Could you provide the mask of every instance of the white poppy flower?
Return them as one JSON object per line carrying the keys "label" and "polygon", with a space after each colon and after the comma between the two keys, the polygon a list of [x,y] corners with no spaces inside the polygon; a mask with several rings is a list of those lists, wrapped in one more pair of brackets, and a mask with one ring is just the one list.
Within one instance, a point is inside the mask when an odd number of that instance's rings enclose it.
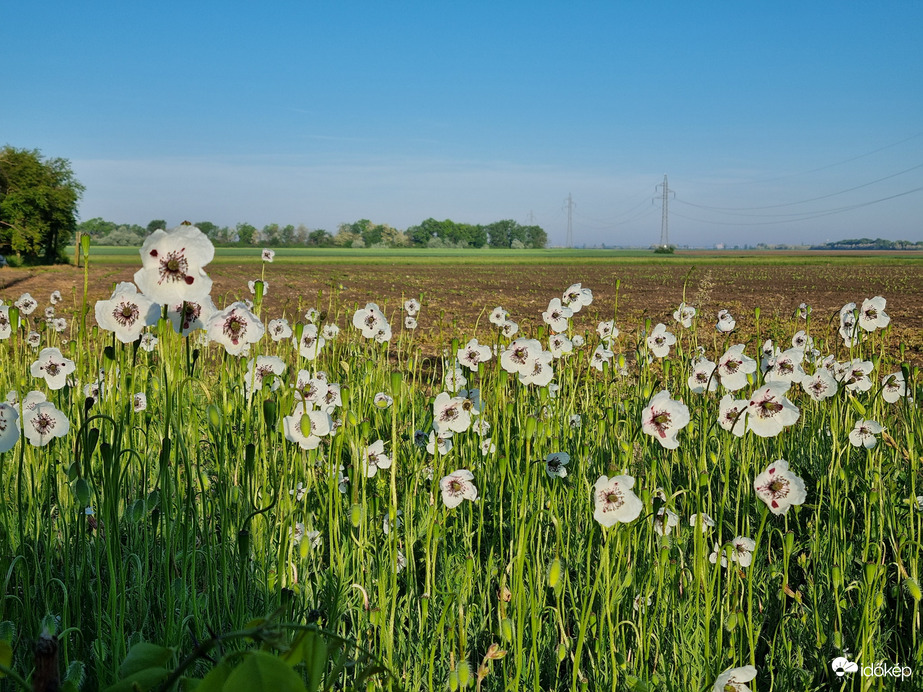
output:
{"label": "white poppy flower", "polygon": [[508,319],[509,313],[501,307],[494,308],[489,317],[489,321],[496,326],[501,328]]}
{"label": "white poppy flower", "polygon": [[52,320],[55,316],[55,309],[52,305],[45,308],[44,314],[46,321]]}
{"label": "white poppy flower", "polygon": [[248,287],[251,294],[255,296],[258,285],[262,285],[262,295],[264,296],[268,294],[268,282],[264,280],[248,280]]}
{"label": "white poppy flower", "polygon": [[567,471],[566,467],[570,460],[570,456],[566,453],[562,452],[556,452],[547,454],[544,460],[546,474],[552,478],[563,478],[567,476]]}
{"label": "white poppy flower", "polygon": [[330,386],[324,379],[314,377],[306,370],[301,369],[298,373],[294,388],[303,401],[307,402],[315,406],[321,407],[327,403],[326,399]]}
{"label": "white poppy flower", "polygon": [[583,288],[581,283],[577,283],[572,285],[564,291],[561,302],[575,313],[579,312],[584,307],[590,305],[593,301],[593,295],[591,289],[587,288]]}
{"label": "white poppy flower", "polygon": [[414,330],[418,327],[418,323],[417,319],[413,316],[407,315],[404,320],[404,327],[409,330]]}
{"label": "white poppy flower", "polygon": [[261,258],[263,262],[272,263],[274,259],[275,255],[275,251],[271,249],[266,248],[261,251]]}
{"label": "white poppy flower", "polygon": [[703,534],[706,533],[716,526],[716,522],[706,513],[700,514],[692,514],[689,519],[689,525],[693,527],[699,526]]}
{"label": "white poppy flower", "polygon": [[585,342],[585,340],[583,336],[579,334],[575,334],[572,339],[573,346],[576,348],[579,348],[583,346]]}
{"label": "white poppy flower", "polygon": [[223,310],[215,312],[209,319],[205,326],[208,337],[222,345],[232,355],[241,355],[246,347],[262,338],[265,328],[261,321],[241,302],[236,302]]}
{"label": "white poppy flower", "polygon": [[480,445],[480,449],[483,456],[488,456],[496,451],[496,445],[492,442],[492,438],[487,437],[481,440]]}
{"label": "white poppy flower", "polygon": [[788,461],[780,459],[769,465],[766,470],[759,474],[754,481],[754,489],[758,497],[766,503],[772,513],[776,515],[785,515],[791,506],[803,504],[807,497],[804,481],[799,477],[789,471]]}
{"label": "white poppy flower", "polygon": [[373,399],[373,405],[377,408],[382,409],[386,409],[390,407],[393,403],[393,399],[394,398],[383,392],[377,392]]}
{"label": "white poppy flower", "polygon": [[882,380],[882,398],[888,403],[895,403],[906,395],[906,383],[902,371],[898,371],[886,376]]}
{"label": "white poppy flower", "polygon": [[851,444],[856,447],[864,447],[867,449],[871,449],[875,447],[877,443],[877,439],[876,435],[880,434],[885,429],[878,422],[861,419],[856,422],[854,427],[848,437]]}
{"label": "white poppy flower", "polygon": [[760,370],[764,373],[768,370],[776,356],[777,356],[781,353],[781,349],[777,348],[771,339],[767,339],[761,348],[761,353]]}
{"label": "white poppy flower", "polygon": [[757,671],[754,666],[749,665],[741,667],[727,669],[717,678],[713,686],[713,692],[751,692],[750,688],[745,684],[755,678]]}
{"label": "white poppy flower", "polygon": [[736,328],[736,321],[728,310],[723,309],[718,312],[716,327],[717,331],[724,333],[728,333],[732,331]]}
{"label": "white poppy flower", "polygon": [[488,361],[492,357],[491,348],[487,345],[481,345],[476,338],[472,338],[464,347],[458,349],[456,356],[460,364],[468,368],[472,371],[477,371],[479,363]]}
{"label": "white poppy flower", "polygon": [[329,342],[337,338],[340,332],[339,328],[336,324],[332,323],[328,323],[324,325],[321,333],[324,339]]}
{"label": "white poppy flower", "polygon": [[19,415],[14,406],[7,403],[0,403],[0,453],[6,452],[14,447],[20,436],[20,432],[17,423]]}
{"label": "white poppy flower", "polygon": [[568,419],[569,426],[573,429],[578,429],[582,427],[582,418],[580,414],[574,414],[570,415]]}
{"label": "white poppy flower", "polygon": [[41,344],[42,340],[41,334],[35,331],[30,331],[27,336],[26,339],[27,344],[34,349],[38,349]]}
{"label": "white poppy flower", "polygon": [[864,300],[859,313],[859,326],[863,329],[869,332],[886,327],[890,322],[890,318],[884,311],[886,304],[886,299],[880,295],[873,298]]}
{"label": "white poppy flower", "polygon": [[258,391],[262,390],[263,385],[267,378],[273,379],[272,390],[279,388],[279,377],[286,371],[286,365],[281,358],[274,356],[258,356],[255,361],[251,358],[248,362],[247,371],[244,376],[245,386],[248,396],[251,391]]}
{"label": "white poppy flower", "polygon": [[136,341],[146,326],[156,324],[160,314],[159,306],[149,298],[139,293],[135,285],[129,282],[121,282],[116,287],[110,299],[97,301],[95,305],[95,317],[100,328],[114,333],[119,341],[127,344]]}
{"label": "white poppy flower", "polygon": [[611,343],[612,340],[619,335],[619,331],[615,325],[614,320],[608,320],[604,321],[600,321],[597,326],[596,332],[602,340],[607,340]]}
{"label": "white poppy flower", "polygon": [[690,422],[689,409],[682,402],[671,399],[668,390],[663,390],[654,396],[642,412],[642,432],[655,438],[664,448],[675,449],[679,447],[678,432]]}
{"label": "white poppy flower", "polygon": [[500,327],[502,335],[507,338],[512,338],[519,330],[519,325],[514,321],[510,320],[506,320]]}
{"label": "white poppy flower", "polygon": [[719,378],[723,387],[730,391],[737,391],[748,384],[747,375],[756,372],[756,361],[742,353],[746,345],[738,344],[729,348],[719,360],[717,365]]}
{"label": "white poppy flower", "polygon": [[32,314],[38,307],[38,302],[32,297],[30,293],[26,292],[21,295],[14,303],[14,306],[18,308],[21,315],[28,316]]}
{"label": "white poppy flower", "polygon": [[604,363],[609,363],[615,354],[612,351],[607,349],[601,344],[596,347],[591,357],[590,366],[602,372]]}
{"label": "white poppy flower", "polygon": [[468,399],[459,396],[453,397],[444,391],[435,398],[433,405],[433,427],[438,434],[447,431],[458,433],[466,431],[471,426],[471,418],[470,407],[466,406]]}
{"label": "white poppy flower", "polygon": [[675,513],[665,507],[661,507],[658,511],[657,515],[653,518],[653,527],[655,532],[662,536],[670,535],[674,527],[678,525],[679,521],[679,516]]}
{"label": "white poppy flower", "polygon": [[39,377],[44,378],[49,389],[54,390],[62,389],[67,383],[67,376],[75,371],[76,367],[74,362],[64,357],[59,348],[44,348],[40,353],[37,360],[31,366],[30,371],[33,377]]}
{"label": "white poppy flower", "polygon": [[8,339],[12,333],[12,326],[9,317],[9,306],[4,305],[0,305],[0,340]]}
{"label": "white poppy flower", "polygon": [[268,324],[268,332],[271,338],[275,342],[279,342],[287,339],[292,338],[293,332],[287,320],[283,318],[272,319]]}
{"label": "white poppy flower", "polygon": [[306,324],[303,329],[300,341],[296,345],[300,355],[308,361],[312,361],[316,359],[326,343],[323,337],[318,335],[318,327],[314,324]]}
{"label": "white poppy flower", "polygon": [[565,354],[573,352],[573,342],[563,334],[552,334],[549,338],[549,351],[555,359],[561,358]]}
{"label": "white poppy flower", "polygon": [[844,369],[844,373],[841,380],[848,391],[868,391],[874,386],[869,376],[874,369],[874,365],[871,361],[867,361],[857,358],[849,362]]}
{"label": "white poppy flower", "polygon": [[618,475],[610,478],[603,475],[598,478],[594,486],[593,496],[594,500],[594,519],[605,527],[610,527],[619,522],[627,523],[636,520],[643,509],[643,503],[632,490],[635,484],[635,479],[627,475]]}
{"label": "white poppy flower", "polygon": [[664,358],[669,354],[670,346],[676,343],[676,337],[671,333],[666,330],[666,326],[659,322],[653,329],[651,333],[646,340],[648,347],[653,355],[658,358]]}
{"label": "white poppy flower", "polygon": [[430,431],[426,444],[426,449],[429,454],[434,455],[438,452],[439,455],[444,456],[450,452],[453,446],[452,437],[454,433],[450,430],[445,430],[438,433],[434,431]]}
{"label": "white poppy flower", "polygon": [[52,330],[58,333],[63,333],[67,328],[67,320],[64,318],[55,318],[50,321],[49,325]]}
{"label": "white poppy flower", "polygon": [[320,313],[317,309],[312,307],[307,310],[304,315],[305,320],[311,323],[316,323],[320,317]]}
{"label": "white poppy flower", "polygon": [[797,312],[798,317],[802,319],[807,319],[807,318],[811,311],[811,307],[802,301],[799,306]]}
{"label": "white poppy flower", "polygon": [[54,290],[50,295],[50,302],[52,305],[56,305],[63,301],[62,293],[58,290]]}
{"label": "white poppy flower", "polygon": [[552,364],[553,356],[549,351],[543,350],[529,358],[525,368],[526,372],[520,372],[519,381],[523,384],[543,387],[549,384],[554,376]]}
{"label": "white poppy flower", "polygon": [[731,559],[742,567],[749,567],[752,563],[752,552],[755,550],[756,544],[754,540],[743,536],[738,536],[731,542],[733,550],[732,549]]}
{"label": "white poppy flower", "polygon": [[813,400],[818,401],[834,396],[838,388],[837,383],[832,374],[825,368],[818,368],[813,375],[806,376],[801,382],[801,386],[805,391]]}
{"label": "white poppy flower", "polygon": [[204,295],[197,301],[187,301],[168,305],[167,316],[171,323],[175,332],[185,337],[194,331],[205,328],[208,321],[217,310],[216,306],[209,295]]}
{"label": "white poppy flower", "polygon": [[531,366],[530,361],[539,354],[543,352],[543,348],[540,342],[534,339],[530,339],[521,338],[513,341],[506,350],[504,350],[500,357],[500,364],[503,369],[510,373],[516,373],[526,375],[531,373]]}
{"label": "white poppy flower", "polygon": [[203,269],[214,257],[214,248],[207,236],[194,226],[186,224],[172,229],[168,232],[161,229],[156,230],[145,239],[140,251],[142,267],[134,276],[134,282],[147,297],[162,305],[177,305],[183,302],[201,302],[211,291],[212,282]]}
{"label": "white poppy flower", "polygon": [[747,409],[747,429],[762,437],[773,437],[779,434],[784,428],[793,424],[798,420],[800,413],[798,409],[785,395],[790,387],[786,382],[772,382],[756,390],[750,397]]}
{"label": "white poppy flower", "polygon": [[703,358],[695,363],[691,374],[687,381],[690,390],[694,393],[703,393],[706,391],[713,392],[717,390],[718,382],[718,377],[715,376],[716,364],[709,360]]}
{"label": "white poppy flower", "polygon": [[569,307],[562,305],[561,299],[555,298],[549,302],[547,309],[542,315],[544,322],[555,332],[564,332],[568,329],[569,319],[574,315],[573,310]]}
{"label": "white poppy flower", "polygon": [[679,305],[677,310],[673,312],[673,318],[685,328],[690,328],[697,313],[696,309],[691,306],[687,306],[684,302]]}
{"label": "white poppy flower", "polygon": [[792,347],[806,352],[812,349],[813,345],[813,339],[803,330],[799,330],[791,339]]}
{"label": "white poppy flower", "polygon": [[804,351],[796,348],[791,348],[777,355],[770,361],[769,366],[765,372],[765,382],[787,382],[791,384],[798,384],[807,376],[802,366],[802,362],[804,357]]}
{"label": "white poppy flower", "polygon": [[286,439],[297,444],[304,450],[317,449],[321,441],[321,437],[328,435],[331,430],[331,418],[326,412],[319,410],[309,410],[304,402],[299,402],[295,406],[292,414],[283,418],[283,428]]}
{"label": "white poppy flower", "polygon": [[480,417],[474,421],[470,429],[482,437],[488,434],[491,428],[490,422],[484,417]]}
{"label": "white poppy flower", "polygon": [[367,478],[373,478],[379,469],[388,469],[391,465],[391,461],[389,457],[384,454],[384,442],[380,439],[365,448],[363,459],[363,470]]}
{"label": "white poppy flower", "polygon": [[134,412],[139,413],[144,411],[147,407],[147,398],[145,392],[139,392],[134,394],[132,399]]}
{"label": "white poppy flower", "polygon": [[368,339],[375,338],[378,333],[387,325],[387,320],[377,304],[368,302],[365,308],[359,309],[354,315],[352,321],[354,327],[361,330],[364,337]]}
{"label": "white poppy flower", "polygon": [[467,384],[467,380],[464,375],[464,372],[456,360],[456,364],[450,367],[446,367],[444,377],[444,383],[447,389],[452,392],[456,392],[461,389]]}
{"label": "white poppy flower", "polygon": [[461,504],[462,501],[466,499],[473,501],[477,500],[478,494],[477,489],[472,482],[474,477],[472,473],[465,469],[459,469],[444,477],[440,481],[440,487],[442,495],[442,500],[447,508],[454,508]]}
{"label": "white poppy flower", "polygon": [[418,300],[414,298],[411,298],[404,301],[403,308],[407,315],[412,317],[416,316],[420,309],[420,304]]}
{"label": "white poppy flower", "polygon": [[151,332],[146,332],[141,335],[140,342],[140,348],[146,352],[150,353],[155,349],[159,341],[157,337]]}
{"label": "white poppy flower", "polygon": [[54,438],[67,436],[71,425],[65,414],[57,409],[51,402],[44,401],[36,404],[28,413],[24,409],[21,425],[26,438],[32,445],[39,447],[45,446]]}
{"label": "white poppy flower", "polygon": [[726,394],[721,400],[719,404],[719,413],[718,422],[721,428],[732,433],[738,437],[742,437],[745,433],[747,428],[746,423],[748,400],[735,400],[731,394]]}

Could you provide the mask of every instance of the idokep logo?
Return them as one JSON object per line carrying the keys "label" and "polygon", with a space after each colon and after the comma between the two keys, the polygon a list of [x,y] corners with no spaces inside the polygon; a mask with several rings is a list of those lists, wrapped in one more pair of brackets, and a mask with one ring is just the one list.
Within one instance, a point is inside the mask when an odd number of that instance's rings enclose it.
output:
{"label": "idokep logo", "polygon": [[858,663],[849,661],[847,657],[836,657],[831,664],[833,670],[838,677],[842,677],[847,673],[851,673],[858,672],[859,668]]}
{"label": "idokep logo", "polygon": [[859,673],[865,677],[889,677],[898,678],[902,680],[909,678],[912,674],[912,669],[908,666],[896,665],[892,665],[888,663],[880,663],[860,667],[858,663],[850,660],[846,657],[841,656],[836,658],[831,662],[831,666],[835,674],[842,679],[846,674]]}

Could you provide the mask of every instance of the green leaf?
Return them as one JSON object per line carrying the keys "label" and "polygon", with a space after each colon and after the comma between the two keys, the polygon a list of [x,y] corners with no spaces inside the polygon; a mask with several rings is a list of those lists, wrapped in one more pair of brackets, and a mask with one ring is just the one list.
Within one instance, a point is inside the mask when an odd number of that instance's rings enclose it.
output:
{"label": "green leaf", "polygon": [[107,688],[106,692],[146,692],[151,690],[161,682],[169,675],[171,671],[162,667],[147,667],[127,677],[125,677],[115,684]]}
{"label": "green leaf", "polygon": [[133,646],[119,668],[120,678],[125,679],[145,669],[157,667],[162,667],[169,662],[173,655],[174,650],[147,642],[143,642]]}
{"label": "green leaf", "polygon": [[253,652],[242,664],[235,668],[226,681],[224,689],[229,690],[270,690],[274,692],[307,692],[303,683],[296,673],[281,659],[266,653],[258,652]]}
{"label": "green leaf", "polygon": [[225,683],[233,670],[233,666],[226,661],[222,661],[211,670],[194,688],[196,692],[222,692],[225,688]]}
{"label": "green leaf", "polygon": [[[0,665],[9,669],[12,665],[13,651],[9,642],[0,639]],[[6,677],[4,673],[0,670],[0,678]]]}

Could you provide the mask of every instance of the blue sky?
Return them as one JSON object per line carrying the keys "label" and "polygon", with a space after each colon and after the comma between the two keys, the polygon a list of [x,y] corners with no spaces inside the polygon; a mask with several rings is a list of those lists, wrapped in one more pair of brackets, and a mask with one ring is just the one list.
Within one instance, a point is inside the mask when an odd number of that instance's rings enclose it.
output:
{"label": "blue sky", "polygon": [[923,240],[923,147],[923,52],[918,48],[923,2],[749,3],[705,2],[532,2],[309,2],[7,3],[0,26],[0,63],[3,67],[0,143],[69,158],[86,189],[79,215],[145,225],[150,219],[295,224],[335,231],[338,224],[364,218],[404,228],[431,216],[482,224],[507,217],[544,226],[552,243],[564,243],[567,221],[564,200],[573,194],[575,244],[645,245],[660,240],[661,214],[654,187],[670,176],[670,240],[678,244],[809,242],[860,236]]}

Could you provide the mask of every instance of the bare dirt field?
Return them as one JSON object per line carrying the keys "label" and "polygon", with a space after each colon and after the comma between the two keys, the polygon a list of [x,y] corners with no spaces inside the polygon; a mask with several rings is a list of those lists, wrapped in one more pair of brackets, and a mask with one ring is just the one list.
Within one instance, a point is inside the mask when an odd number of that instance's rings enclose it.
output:
{"label": "bare dirt field", "polygon": [[[488,332],[487,313],[500,304],[524,330],[541,323],[541,314],[550,299],[559,296],[571,283],[580,282],[594,291],[594,303],[573,320],[578,329],[592,331],[599,320],[612,318],[617,306],[616,322],[623,332],[635,332],[646,318],[671,324],[673,311],[683,298],[700,310],[700,329],[712,333],[717,310],[727,308],[736,317],[741,340],[753,334],[755,307],[761,307],[763,330],[775,323],[777,331],[795,330],[790,318],[802,301],[812,306],[812,331],[832,333],[840,306],[878,295],[887,298],[887,312],[892,318],[892,343],[906,342],[910,360],[923,362],[923,261],[891,262],[872,258],[865,262],[809,261],[777,256],[770,261],[750,260],[716,263],[704,258],[697,264],[649,261],[497,264],[395,262],[330,264],[287,262],[264,265],[268,285],[263,314],[270,318],[284,315],[296,321],[310,306],[329,313],[344,328],[355,306],[376,301],[391,317],[395,329],[402,318],[396,313],[403,298],[421,298],[420,335],[431,344],[446,335],[462,337],[474,333],[475,320],[479,320],[478,335]],[[8,302],[28,291],[43,304],[52,290],[60,290],[72,308],[82,301],[83,269],[65,266],[0,270],[0,298]],[[214,283],[212,295],[219,308],[233,300],[251,297],[247,281],[260,278],[261,264],[245,261],[216,263],[208,268]],[[122,263],[92,263],[89,275],[89,300],[107,298],[115,281],[130,281],[138,265]],[[792,334],[778,333],[780,339]]]}

